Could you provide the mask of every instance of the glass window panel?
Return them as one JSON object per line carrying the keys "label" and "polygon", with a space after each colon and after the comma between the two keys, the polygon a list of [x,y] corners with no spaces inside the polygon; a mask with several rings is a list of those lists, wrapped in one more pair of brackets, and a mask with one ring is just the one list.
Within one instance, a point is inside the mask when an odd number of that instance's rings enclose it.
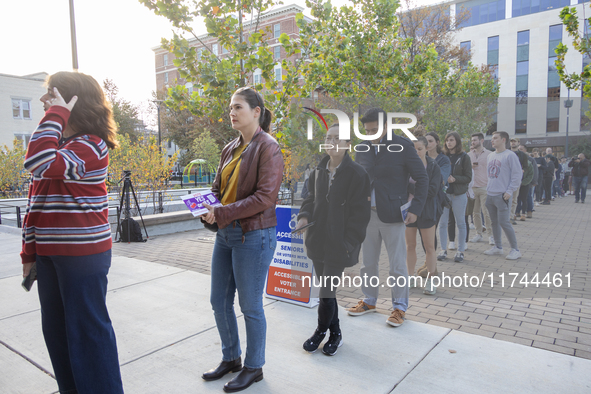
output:
{"label": "glass window panel", "polygon": [[521,0],[513,0],[512,5],[512,17],[521,16]]}
{"label": "glass window panel", "polygon": [[498,50],[499,48],[499,36],[488,37],[488,51]]}
{"label": "glass window panel", "polygon": [[519,104],[517,105],[516,106],[516,112],[515,119],[518,120],[527,120],[527,104]]}
{"label": "glass window panel", "polygon": [[557,118],[559,117],[560,109],[560,101],[551,101],[547,103],[547,118],[549,119],[553,118]]}
{"label": "glass window panel", "polygon": [[562,38],[562,25],[560,24],[558,25],[554,25],[549,27],[549,39],[550,41],[557,40],[561,40]]}
{"label": "glass window panel", "polygon": [[516,90],[519,91],[524,91],[528,90],[528,75],[525,75],[521,76],[517,76],[516,79]]}
{"label": "glass window panel", "polygon": [[23,100],[22,103],[23,118],[26,119],[31,119],[30,104],[30,102],[28,101]]}
{"label": "glass window panel", "polygon": [[528,74],[528,70],[529,62],[527,61],[523,61],[525,62],[517,62],[517,75],[519,76],[526,75]]}
{"label": "glass window panel", "polygon": [[546,128],[547,128],[546,132],[558,132],[559,130],[559,119],[557,118],[548,118],[547,121]]}
{"label": "glass window panel", "polygon": [[483,4],[479,6],[479,23],[486,23],[488,20],[488,4]]}
{"label": "glass window panel", "polygon": [[530,0],[522,0],[521,3],[521,15],[525,15],[530,14]]}
{"label": "glass window panel", "polygon": [[527,120],[521,120],[515,122],[515,130],[516,134],[523,134],[527,133]]}
{"label": "glass window panel", "polygon": [[529,45],[529,30],[525,30],[527,31],[522,31],[518,32],[518,40],[517,44],[518,46],[525,45]]}
{"label": "glass window panel", "polygon": [[560,80],[559,76],[557,72],[549,72],[548,77],[548,87],[559,87],[560,85]]}
{"label": "glass window panel", "polygon": [[498,65],[499,52],[498,50],[494,50],[492,51],[488,51],[487,58],[487,64],[490,65]]}
{"label": "glass window panel", "polygon": [[275,24],[274,27],[274,38],[278,38],[280,36],[281,32],[280,24]]}
{"label": "glass window panel", "polygon": [[536,13],[540,11],[540,0],[531,0],[531,4],[530,13]]}
{"label": "glass window panel", "polygon": [[281,81],[282,79],[282,69],[280,68],[276,68],[275,71],[275,77],[276,81]]}
{"label": "glass window panel", "polygon": [[562,40],[551,40],[550,42],[549,40],[548,56],[551,57],[555,57],[556,55],[555,49],[561,41]]}
{"label": "glass window panel", "polygon": [[560,88],[559,86],[557,87],[549,87],[548,90],[548,100],[553,101],[560,101]]}
{"label": "glass window panel", "polygon": [[218,44],[213,44],[212,47],[212,51],[216,56],[218,53]]}
{"label": "glass window panel", "polygon": [[518,46],[517,51],[517,62],[528,61],[529,59],[529,45],[524,45],[522,46]]}
{"label": "glass window panel", "polygon": [[495,2],[491,3],[489,3],[488,8],[488,22],[491,22],[496,20],[497,10],[497,3]]}
{"label": "glass window panel", "polygon": [[550,9],[551,5],[550,4],[550,0],[540,0],[540,11],[544,11]]}
{"label": "glass window panel", "polygon": [[276,46],[275,48],[274,46],[274,59],[278,59],[280,58],[281,48],[280,46]]}
{"label": "glass window panel", "polygon": [[505,18],[505,1],[503,0],[499,0],[497,3],[497,20],[504,20]]}
{"label": "glass window panel", "polygon": [[20,112],[20,100],[14,100],[14,99],[12,100],[13,116],[15,118],[19,118],[21,117]]}

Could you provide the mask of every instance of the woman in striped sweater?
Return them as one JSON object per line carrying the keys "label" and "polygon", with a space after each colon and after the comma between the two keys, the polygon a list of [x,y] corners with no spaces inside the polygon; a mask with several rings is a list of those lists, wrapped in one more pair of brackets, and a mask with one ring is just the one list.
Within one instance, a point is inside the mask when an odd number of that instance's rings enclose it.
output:
{"label": "woman in striped sweater", "polygon": [[60,392],[67,393],[123,393],[115,336],[106,306],[107,276],[111,263],[111,233],[108,221],[108,202],[105,181],[108,169],[108,149],[117,147],[116,128],[110,107],[99,84],[91,77],[77,72],[58,72],[47,79],[47,93],[40,98],[46,113],[30,140],[25,160],[25,167],[32,175],[28,204],[23,226],[22,262],[24,276],[36,264],[42,319],[42,329]]}

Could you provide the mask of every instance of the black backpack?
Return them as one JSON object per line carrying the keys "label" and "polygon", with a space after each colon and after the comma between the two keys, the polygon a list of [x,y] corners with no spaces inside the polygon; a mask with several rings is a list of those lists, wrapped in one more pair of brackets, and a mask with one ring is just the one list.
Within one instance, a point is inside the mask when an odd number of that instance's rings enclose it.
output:
{"label": "black backpack", "polygon": [[[144,242],[142,235],[140,226],[137,221],[131,218],[123,219],[121,223],[121,227],[120,240],[124,242]],[[128,228],[129,230],[129,240],[128,237]]]}

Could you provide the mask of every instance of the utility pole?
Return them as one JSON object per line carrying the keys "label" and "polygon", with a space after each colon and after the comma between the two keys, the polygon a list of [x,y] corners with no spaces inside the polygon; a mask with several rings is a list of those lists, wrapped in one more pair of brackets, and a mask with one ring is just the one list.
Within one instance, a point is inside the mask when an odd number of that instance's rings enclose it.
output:
{"label": "utility pole", "polygon": [[70,20],[71,39],[72,53],[73,70],[78,72],[78,60],[77,51],[76,34],[75,23],[74,4],[74,0],[69,0]]}

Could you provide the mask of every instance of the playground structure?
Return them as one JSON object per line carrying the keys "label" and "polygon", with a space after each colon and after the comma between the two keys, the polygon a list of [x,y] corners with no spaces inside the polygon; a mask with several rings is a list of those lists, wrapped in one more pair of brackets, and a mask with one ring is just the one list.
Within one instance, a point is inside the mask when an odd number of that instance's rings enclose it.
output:
{"label": "playground structure", "polygon": [[199,184],[211,184],[215,178],[216,173],[216,169],[210,165],[208,166],[205,160],[201,159],[195,159],[188,164],[185,168],[183,172],[182,179],[182,184],[188,184],[192,183],[196,185]]}

